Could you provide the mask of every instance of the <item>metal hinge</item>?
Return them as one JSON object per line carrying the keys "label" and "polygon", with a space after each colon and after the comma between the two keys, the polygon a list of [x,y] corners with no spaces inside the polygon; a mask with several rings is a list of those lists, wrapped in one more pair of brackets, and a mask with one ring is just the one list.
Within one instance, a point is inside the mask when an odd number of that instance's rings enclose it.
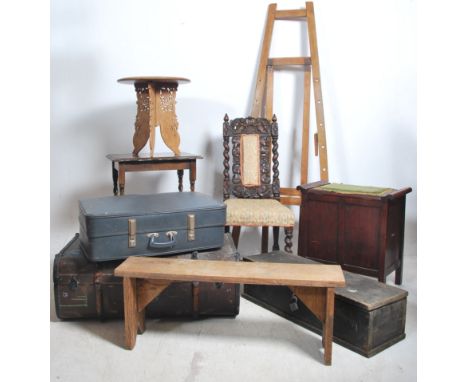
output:
{"label": "metal hinge", "polygon": [[136,219],[128,219],[128,247],[131,248],[136,247]]}

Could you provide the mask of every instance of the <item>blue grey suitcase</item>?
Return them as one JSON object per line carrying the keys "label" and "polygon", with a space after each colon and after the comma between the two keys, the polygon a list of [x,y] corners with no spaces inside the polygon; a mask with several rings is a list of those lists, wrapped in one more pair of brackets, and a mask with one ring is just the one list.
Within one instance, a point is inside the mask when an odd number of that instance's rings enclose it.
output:
{"label": "blue grey suitcase", "polygon": [[124,259],[133,255],[155,256],[176,254],[184,252],[219,248],[223,245],[226,216],[226,208],[224,204],[205,194],[193,192],[174,192],[148,195],[130,195],[103,197],[80,200],[79,204],[80,210],[80,245],[88,260],[95,262]]}

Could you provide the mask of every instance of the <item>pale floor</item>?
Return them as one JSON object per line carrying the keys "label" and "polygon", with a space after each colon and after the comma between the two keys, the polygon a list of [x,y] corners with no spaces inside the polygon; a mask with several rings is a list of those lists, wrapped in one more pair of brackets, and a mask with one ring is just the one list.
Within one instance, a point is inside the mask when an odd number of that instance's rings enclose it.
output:
{"label": "pale floor", "polygon": [[[235,318],[209,318],[201,320],[163,320],[148,319],[146,332],[138,338],[133,351],[123,349],[124,334],[123,321],[87,321],[61,322],[56,319],[53,304],[53,291],[51,291],[51,322],[50,327],[51,381],[129,381],[207,381],[243,381],[400,381],[416,381],[417,317],[416,262],[416,227],[407,227],[406,233],[404,274],[402,288],[409,291],[406,321],[406,338],[398,343],[369,359],[334,343],[332,366],[323,366],[320,337],[246,300],[241,297],[240,314]],[[254,231],[241,236],[240,252],[244,255],[255,253],[259,242]],[[393,274],[386,281],[393,286]]]}

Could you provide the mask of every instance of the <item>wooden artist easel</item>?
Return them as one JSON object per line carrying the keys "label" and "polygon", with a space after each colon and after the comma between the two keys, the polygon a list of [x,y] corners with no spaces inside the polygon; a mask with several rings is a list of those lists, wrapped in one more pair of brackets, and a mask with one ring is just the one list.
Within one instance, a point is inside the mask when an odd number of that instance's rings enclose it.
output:
{"label": "wooden artist easel", "polygon": [[[315,103],[317,131],[314,136],[315,148],[315,155],[319,157],[321,181],[328,181],[328,167],[324,117],[320,77],[319,63],[313,2],[306,2],[306,8],[297,10],[277,10],[277,4],[269,4],[268,13],[258,70],[255,93],[251,115],[255,117],[263,117],[271,119],[273,114],[273,79],[274,69],[279,67],[300,66],[304,67],[304,85],[303,118],[300,184],[308,183],[310,102],[311,80],[313,80],[314,98]],[[274,22],[276,20],[290,20],[301,21],[306,20],[309,40],[310,57],[287,57],[269,58]],[[286,205],[300,205],[301,197],[300,192],[294,188],[280,188],[280,202]]]}

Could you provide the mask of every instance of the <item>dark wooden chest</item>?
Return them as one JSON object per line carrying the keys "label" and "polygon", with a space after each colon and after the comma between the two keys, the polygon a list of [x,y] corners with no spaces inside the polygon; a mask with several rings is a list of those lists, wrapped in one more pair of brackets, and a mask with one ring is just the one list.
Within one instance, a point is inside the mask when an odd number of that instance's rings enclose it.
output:
{"label": "dark wooden chest", "polygon": [[[399,341],[405,338],[405,328],[407,297],[408,293],[402,289],[381,283],[368,277],[348,272],[344,272],[347,287],[335,289],[334,338],[335,342],[364,356],[371,357]],[[243,297],[279,315],[316,333],[322,334],[322,324],[292,293],[288,287],[278,286],[244,285]],[[243,261],[251,261],[289,263],[315,263],[312,261],[296,255],[292,255],[279,251],[275,251],[270,253],[245,257]]]}
{"label": "dark wooden chest", "polygon": [[395,271],[395,283],[401,285],[402,281],[406,194],[412,191],[410,187],[400,190],[353,186],[337,184],[327,184],[318,182],[299,186],[302,198],[301,200],[298,245],[298,255],[324,263],[339,264],[346,270],[378,278],[380,282],[385,282],[388,274]]}
{"label": "dark wooden chest", "polygon": [[[97,263],[88,261],[83,254],[79,244],[79,237],[77,233],[63,250],[55,256],[53,271],[55,305],[57,317],[62,319],[97,318],[105,319],[110,318],[123,318],[123,293],[122,278],[114,276],[114,270],[123,260]],[[227,316],[235,316],[239,313],[240,289],[238,284],[177,282],[172,284],[156,299],[150,303],[146,309],[146,315],[150,318],[168,317]],[[178,258],[196,258],[209,260],[230,261],[238,261],[239,257],[230,234],[224,234],[224,246],[219,250],[190,253],[174,256]]]}

